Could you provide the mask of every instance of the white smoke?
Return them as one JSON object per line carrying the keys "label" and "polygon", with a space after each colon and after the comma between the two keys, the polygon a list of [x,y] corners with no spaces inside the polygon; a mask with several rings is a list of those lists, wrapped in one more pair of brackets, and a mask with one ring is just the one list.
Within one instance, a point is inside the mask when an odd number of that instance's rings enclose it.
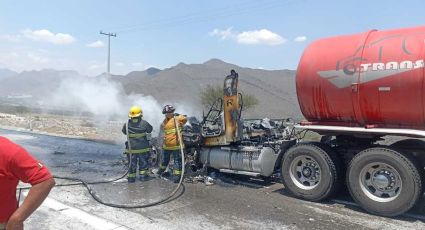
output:
{"label": "white smoke", "polygon": [[154,129],[154,133],[157,134],[159,130],[161,124],[164,118],[162,115],[162,105],[153,97],[149,95],[150,96],[146,96],[139,94],[135,95],[132,95],[128,96],[128,100],[127,111],[130,105],[131,106],[136,105],[141,107],[143,112],[143,119],[147,121],[152,125]]}
{"label": "white smoke", "polygon": [[110,119],[122,113],[123,101],[125,99],[121,86],[115,83],[102,78],[92,79],[80,77],[78,78],[69,78],[62,81],[57,91],[53,92],[49,104],[61,108],[73,111],[84,111],[89,112],[98,117]]}
{"label": "white smoke", "polygon": [[141,107],[143,111],[143,118],[153,126],[154,130],[153,135],[158,134],[160,126],[164,118],[162,111],[163,106],[167,104],[175,105],[177,113],[193,116],[200,113],[195,110],[193,106],[182,101],[176,101],[172,100],[162,103],[158,102],[153,96],[149,95],[138,94],[126,95],[121,84],[105,78],[97,78],[77,77],[63,80],[57,90],[53,92],[47,102],[51,106],[73,112],[88,112],[95,116],[99,123],[110,120],[116,120],[124,122],[128,119],[128,114],[130,107],[136,105]]}

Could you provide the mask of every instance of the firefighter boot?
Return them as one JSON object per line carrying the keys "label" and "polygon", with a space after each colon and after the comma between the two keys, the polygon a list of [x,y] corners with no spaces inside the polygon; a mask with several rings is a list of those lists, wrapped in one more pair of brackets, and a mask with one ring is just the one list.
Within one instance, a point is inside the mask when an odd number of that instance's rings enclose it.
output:
{"label": "firefighter boot", "polygon": [[177,169],[178,170],[174,169],[176,170],[173,170],[173,174],[172,181],[175,183],[179,183],[181,175],[182,175],[182,171]]}
{"label": "firefighter boot", "polygon": [[147,168],[146,170],[140,170],[139,172],[139,176],[140,174],[139,180],[143,182],[144,181],[150,180],[149,179],[150,177],[147,172],[148,172]]}
{"label": "firefighter boot", "polygon": [[168,166],[164,166],[160,165],[160,166],[156,173],[155,173],[157,177],[166,177],[168,173],[165,172],[165,171],[167,167]]}
{"label": "firefighter boot", "polygon": [[133,177],[129,177],[127,179],[129,184],[130,183],[134,183],[136,180],[137,179]]}

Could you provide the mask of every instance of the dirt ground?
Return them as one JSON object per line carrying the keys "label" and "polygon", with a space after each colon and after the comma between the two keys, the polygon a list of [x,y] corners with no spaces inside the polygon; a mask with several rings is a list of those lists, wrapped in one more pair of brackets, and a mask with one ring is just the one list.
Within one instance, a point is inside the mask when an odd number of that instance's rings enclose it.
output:
{"label": "dirt ground", "polygon": [[0,126],[7,127],[18,128],[39,133],[43,133],[61,136],[77,137],[89,139],[108,141],[118,143],[122,142],[125,138],[121,132],[122,126],[127,121],[111,120],[98,120],[94,117],[90,117],[64,116],[44,114],[16,114],[0,113]]}

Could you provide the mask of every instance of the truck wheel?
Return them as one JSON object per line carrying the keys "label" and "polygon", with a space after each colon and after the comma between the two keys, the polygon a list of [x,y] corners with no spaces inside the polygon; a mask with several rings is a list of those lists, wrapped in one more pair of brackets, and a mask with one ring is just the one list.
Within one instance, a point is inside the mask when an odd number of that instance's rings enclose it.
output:
{"label": "truck wheel", "polygon": [[342,164],[340,160],[332,149],[325,145],[317,143],[305,143],[296,145],[288,150],[284,155],[281,166],[281,176],[286,189],[288,189],[294,196],[312,201],[320,201],[332,195],[340,186],[343,175]]}
{"label": "truck wheel", "polygon": [[384,216],[397,216],[411,209],[417,201],[422,193],[422,179],[417,167],[408,156],[389,148],[376,147],[364,150],[356,155],[352,160],[347,170],[347,182],[350,193],[353,198],[362,208],[371,213]]}

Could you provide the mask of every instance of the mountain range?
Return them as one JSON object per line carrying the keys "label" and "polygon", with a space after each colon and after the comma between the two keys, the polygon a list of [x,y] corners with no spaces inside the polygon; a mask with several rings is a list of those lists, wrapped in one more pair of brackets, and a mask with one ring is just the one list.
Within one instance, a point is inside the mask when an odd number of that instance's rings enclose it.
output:
{"label": "mountain range", "polygon": [[25,98],[27,103],[31,103],[34,101],[28,100],[28,96],[32,98],[38,102],[42,99],[50,96],[52,91],[54,91],[58,89],[62,81],[69,78],[83,78],[83,76],[79,75],[78,72],[69,70],[61,70],[46,69],[38,71],[34,70],[30,71],[24,71],[11,76],[0,79],[0,98]]}
{"label": "mountain range", "polygon": [[[143,71],[134,71],[124,75],[113,75],[109,76],[102,74],[94,79],[106,78],[122,86],[126,94],[135,94],[152,95],[158,102],[183,101],[192,105],[201,112],[200,92],[208,86],[222,85],[225,76],[229,75],[231,68],[239,73],[239,88],[242,94],[246,93],[255,96],[259,102],[255,108],[247,111],[244,117],[249,118],[267,117],[272,118],[283,118],[290,117],[298,119],[302,117],[298,106],[295,88],[295,70],[269,70],[246,68],[231,64],[218,59],[212,59],[201,64],[190,64],[180,63],[172,67],[161,70],[157,68],[150,68]],[[43,98],[53,90],[57,89],[62,81],[66,79],[82,79],[87,78],[74,71],[45,70],[37,71],[25,71],[20,73],[4,70],[0,72],[0,97],[6,97],[12,95],[30,95],[34,98]]]}

